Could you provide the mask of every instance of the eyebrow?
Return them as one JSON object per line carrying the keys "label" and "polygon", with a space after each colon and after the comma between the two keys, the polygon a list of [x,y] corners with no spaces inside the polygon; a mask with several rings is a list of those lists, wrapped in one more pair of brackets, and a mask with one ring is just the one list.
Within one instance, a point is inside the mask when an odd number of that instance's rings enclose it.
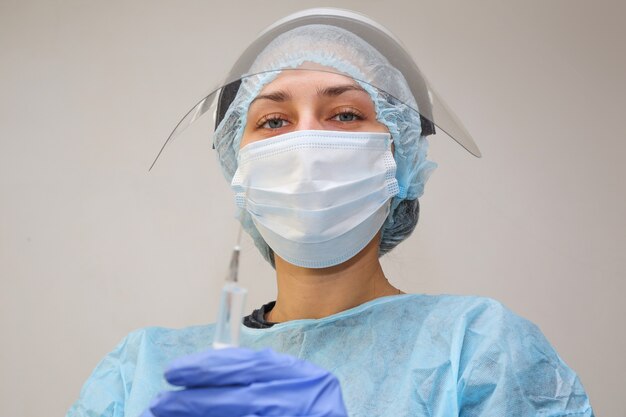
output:
{"label": "eyebrow", "polygon": [[278,102],[283,102],[291,100],[292,98],[291,94],[287,91],[280,90],[275,92],[266,94],[262,94],[255,97],[251,104],[258,100],[262,100],[264,99],[273,101]]}
{"label": "eyebrow", "polygon": [[[335,97],[349,91],[357,91],[367,93],[363,88],[357,85],[349,84],[345,85],[339,85],[327,87],[322,89],[318,88],[317,91],[318,96],[324,96]],[[272,93],[258,95],[251,103],[251,104],[259,100],[269,100],[277,102],[283,102],[292,100],[292,96],[289,91],[280,90]]]}
{"label": "eyebrow", "polygon": [[321,89],[316,90],[319,96],[328,96],[335,97],[340,95],[348,91],[357,91],[367,93],[361,86],[352,84],[345,85],[340,85],[328,87]]}

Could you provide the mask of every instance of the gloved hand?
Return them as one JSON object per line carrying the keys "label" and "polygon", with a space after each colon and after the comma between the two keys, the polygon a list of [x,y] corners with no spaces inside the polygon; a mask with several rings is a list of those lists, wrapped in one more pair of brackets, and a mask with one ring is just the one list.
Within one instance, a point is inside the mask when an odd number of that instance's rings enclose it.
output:
{"label": "gloved hand", "polygon": [[159,394],[142,417],[154,416],[159,417],[236,417],[240,416],[257,417],[265,416],[304,417],[347,417],[338,380],[330,373],[308,362],[286,355],[277,353],[269,349],[258,351],[240,348],[230,348],[207,351],[199,354],[183,357],[174,361],[165,373],[168,383],[185,388],[178,391],[167,391]]}

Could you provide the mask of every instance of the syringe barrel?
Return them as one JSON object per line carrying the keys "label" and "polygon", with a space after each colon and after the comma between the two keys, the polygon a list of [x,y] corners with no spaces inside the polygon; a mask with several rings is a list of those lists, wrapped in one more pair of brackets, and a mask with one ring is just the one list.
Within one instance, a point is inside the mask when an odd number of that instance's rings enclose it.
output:
{"label": "syringe barrel", "polygon": [[235,347],[239,346],[241,328],[244,311],[247,292],[245,288],[238,286],[236,282],[227,282],[222,289],[220,304],[216,326],[213,347],[216,348]]}

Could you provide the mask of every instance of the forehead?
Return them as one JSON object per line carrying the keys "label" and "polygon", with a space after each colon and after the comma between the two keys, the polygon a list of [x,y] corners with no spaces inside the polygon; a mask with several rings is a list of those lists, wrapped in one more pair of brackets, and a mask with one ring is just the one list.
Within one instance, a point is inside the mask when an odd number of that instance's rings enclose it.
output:
{"label": "forehead", "polygon": [[320,89],[333,86],[352,86],[362,90],[361,86],[351,77],[339,73],[335,70],[320,66],[317,68],[301,68],[289,70],[284,70],[271,82],[264,86],[259,95],[267,94],[283,90],[287,90],[293,93],[314,93]]}

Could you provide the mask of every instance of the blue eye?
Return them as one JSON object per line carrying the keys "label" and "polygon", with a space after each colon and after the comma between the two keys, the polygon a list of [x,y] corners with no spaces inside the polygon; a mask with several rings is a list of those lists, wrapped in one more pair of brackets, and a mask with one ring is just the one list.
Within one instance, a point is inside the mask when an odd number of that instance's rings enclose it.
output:
{"label": "blue eye", "polygon": [[273,129],[277,129],[285,126],[286,124],[286,120],[279,118],[273,118],[268,120],[264,123],[262,125],[263,128]]}
{"label": "blue eye", "polygon": [[333,119],[342,122],[351,122],[362,119],[362,117],[357,114],[353,112],[346,112],[348,111],[339,113],[333,117]]}

